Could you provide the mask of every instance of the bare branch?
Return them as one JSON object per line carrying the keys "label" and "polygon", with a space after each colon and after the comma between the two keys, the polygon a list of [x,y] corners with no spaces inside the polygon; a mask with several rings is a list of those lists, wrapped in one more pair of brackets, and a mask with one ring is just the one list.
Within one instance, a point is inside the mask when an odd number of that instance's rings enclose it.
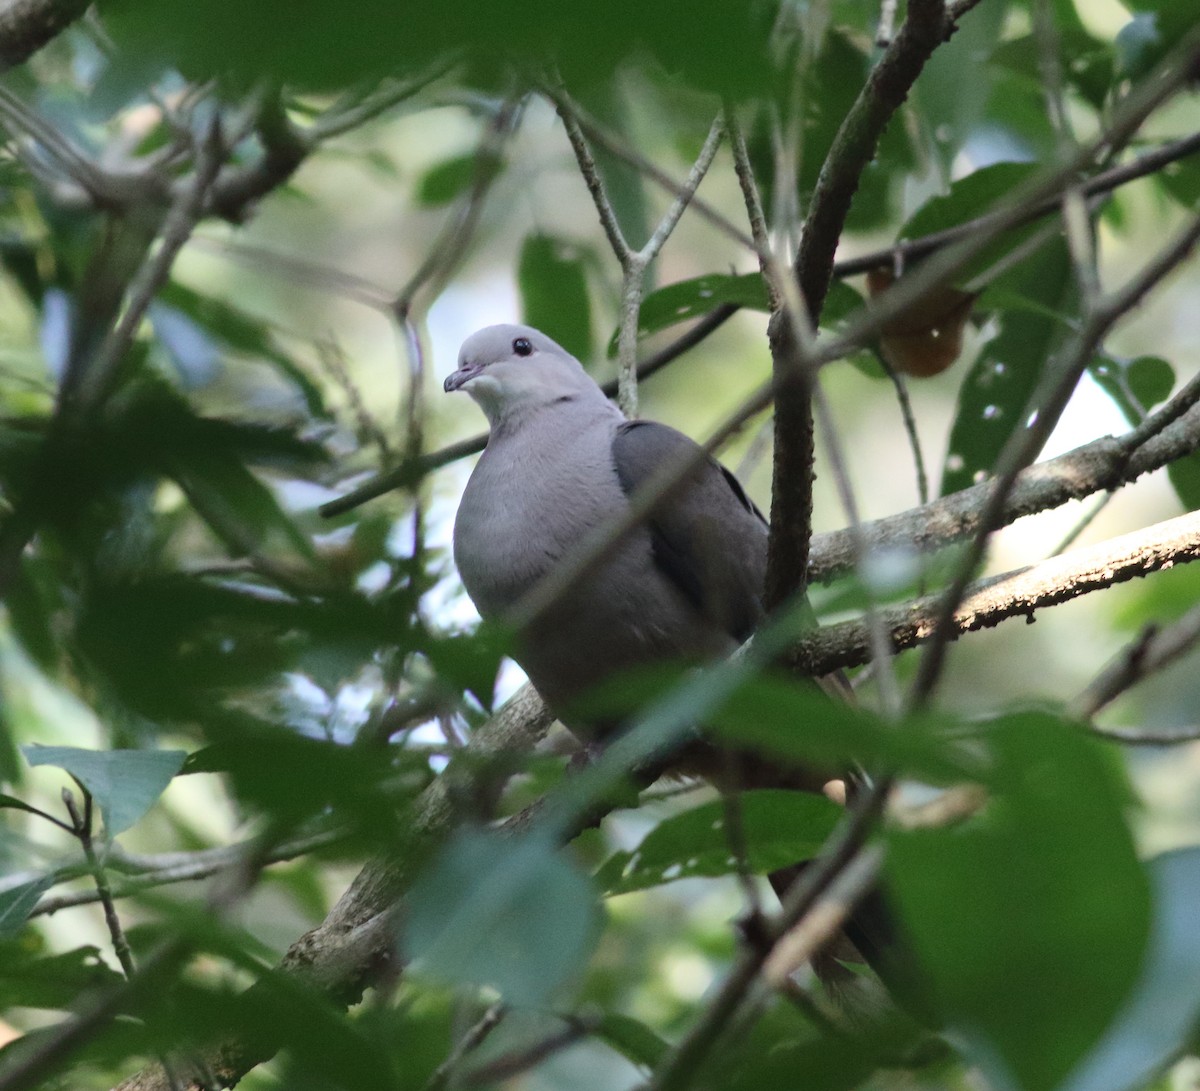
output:
{"label": "bare branch", "polygon": [[[1194,607],[1181,618],[1167,627],[1148,626],[1096,678],[1073,703],[1073,712],[1084,720],[1090,720],[1100,711],[1124,692],[1192,650],[1200,641],[1200,607]],[[1146,737],[1140,733],[1135,736],[1137,741],[1145,741]]]}
{"label": "bare branch", "polygon": [[89,0],[5,0],[0,6],[0,71],[10,69],[24,62],[81,16],[89,6]]}
{"label": "bare branch", "polygon": [[[811,324],[819,318],[833,273],[835,253],[861,174],[874,156],[879,139],[931,54],[948,32],[942,0],[910,0],[906,22],[875,68],[840,127],[819,174],[806,219],[794,273]],[[770,335],[776,402],[775,446],[765,602],[769,611],[805,590],[810,543],[813,469],[812,373],[796,359],[800,347],[784,313],[777,310],[771,318]]]}
{"label": "bare branch", "polygon": [[[244,860],[253,846],[248,841],[215,849],[181,853],[167,853],[144,856],[122,852],[115,845],[106,863],[109,870],[131,877],[111,889],[112,899],[122,899],[159,886],[208,878]],[[342,835],[334,830],[282,843],[264,854],[263,863],[268,864],[290,860],[336,843]],[[94,889],[47,897],[41,900],[30,914],[31,918],[98,901],[99,894]]]}
{"label": "bare branch", "polygon": [[[1036,611],[1172,566],[1200,559],[1200,514],[1192,513],[1027,567],[969,584],[948,624],[942,621],[944,600],[941,595],[926,596],[901,607],[882,610],[893,650],[899,651],[930,640],[941,624],[952,639],[966,632],[994,626],[1013,617],[1032,621]],[[791,665],[804,674],[820,675],[867,662],[871,653],[868,627],[859,620],[828,626],[801,641],[790,658]]]}
{"label": "bare branch", "polygon": [[[1170,403],[1144,423],[1161,429],[1140,442],[1142,426],[1120,438],[1104,437],[1051,460],[1033,466],[1019,473],[1001,511],[996,517],[996,526],[1008,525],[1025,516],[1056,508],[1071,500],[1082,499],[1098,491],[1116,488],[1200,449],[1200,413],[1194,410],[1200,387],[1200,378],[1192,380]],[[925,553],[968,539],[977,532],[990,491],[990,483],[983,483],[916,508],[863,524],[864,547],[868,553],[895,550]],[[824,583],[853,567],[855,554],[850,532],[843,530],[815,538],[810,579]],[[1185,406],[1183,414],[1175,413],[1178,406]]]}
{"label": "bare branch", "polygon": [[606,237],[610,246],[623,268],[635,252],[624,236],[605,188],[603,180],[579,121],[577,107],[560,91],[552,97],[564,127],[582,177],[594,204]]}

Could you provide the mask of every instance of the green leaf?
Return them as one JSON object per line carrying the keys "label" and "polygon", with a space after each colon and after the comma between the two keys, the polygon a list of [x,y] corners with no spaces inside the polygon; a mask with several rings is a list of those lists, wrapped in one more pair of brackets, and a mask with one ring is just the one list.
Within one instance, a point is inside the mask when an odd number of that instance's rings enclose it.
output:
{"label": "green leaf", "polygon": [[[941,483],[942,496],[971,486],[994,472],[996,461],[1014,431],[1025,427],[1030,399],[1046,365],[1067,330],[1066,319],[1058,316],[1074,301],[1076,291],[1066,244],[1057,238],[1001,278],[995,287],[1002,293],[1016,292],[1053,309],[1043,315],[1032,309],[1000,310],[996,319],[998,331],[983,348],[961,387]],[[981,304],[987,307],[990,296],[986,293]]]}
{"label": "green leaf", "polygon": [[118,984],[124,977],[105,962],[98,948],[88,946],[41,958],[32,957],[20,948],[2,952],[0,959],[0,1008],[23,1007],[67,1011],[85,990]]}
{"label": "green leaf", "polygon": [[1154,13],[1144,12],[1136,15],[1118,31],[1115,41],[1117,65],[1116,74],[1119,78],[1137,81],[1149,74],[1166,53],[1170,42],[1161,29],[1159,20]]}
{"label": "green leaf", "polygon": [[1188,158],[1168,164],[1153,176],[1157,183],[1179,204],[1186,210],[1191,211],[1200,203],[1200,162],[1194,153]]}
{"label": "green leaf", "polygon": [[1200,904],[1200,848],[1192,847],[1168,852],[1149,861],[1148,868],[1155,901],[1150,937],[1141,975],[1120,1015],[1058,1091],[1130,1091],[1147,1086],[1186,1046],[1200,1019],[1200,934],[1196,929],[1197,909]]}
{"label": "green leaf", "polygon": [[53,885],[55,878],[51,875],[46,875],[8,888],[0,891],[0,940],[16,934],[23,926],[43,893]]}
{"label": "green leaf", "polygon": [[[616,852],[599,868],[596,883],[610,895],[646,889],[679,879],[728,875],[737,870],[735,843],[726,827],[726,806],[715,800],[660,822],[633,851]],[[742,847],[751,873],[764,874],[813,857],[838,821],[844,810],[823,797],[786,791],[758,790],[740,794]]]}
{"label": "green leaf", "polygon": [[[872,62],[857,36],[846,33],[845,28],[834,26],[822,34],[819,55],[807,66],[803,99],[804,131],[797,168],[801,207],[807,207],[825,159],[871,68]],[[874,159],[860,177],[847,218],[847,228],[852,231],[876,230],[885,227],[892,215],[892,200],[897,178],[915,162],[906,106],[901,108],[898,115],[883,133]],[[766,208],[771,208],[773,185],[763,194]]]}
{"label": "green leaf", "polygon": [[761,676],[744,682],[719,704],[706,710],[701,722],[730,742],[810,768],[830,770],[830,775],[838,775],[855,762],[882,767],[939,782],[961,778],[984,778],[987,772],[970,752],[971,741],[960,733],[957,740],[947,736],[937,720],[913,718],[902,725],[890,724],[865,708],[857,708],[832,699],[809,682],[773,676]]}
{"label": "green leaf", "polygon": [[632,1063],[647,1069],[653,1069],[662,1061],[670,1048],[670,1044],[643,1022],[615,1012],[606,1012],[594,1033],[601,1039]]}
{"label": "green leaf", "polygon": [[44,812],[33,806],[17,798],[7,794],[0,793],[0,809],[10,809],[19,810],[45,818]]}
{"label": "green leaf", "polygon": [[1175,383],[1175,371],[1168,362],[1158,357],[1144,356],[1128,362],[1103,355],[1093,362],[1089,369],[1089,373],[1098,386],[1108,395],[1131,426],[1139,425],[1152,407],[1169,397]]}
{"label": "green leaf", "polygon": [[107,835],[112,837],[132,827],[156,802],[175,775],[179,773],[187,756],[184,750],[117,750],[102,752],[77,748],[31,745],[21,748],[31,766],[50,765],[64,769],[84,785],[102,812]]}
{"label": "green leaf", "polygon": [[933,139],[925,139],[924,147],[941,165],[945,176],[949,176],[952,164],[966,143],[978,134],[990,102],[995,96],[995,66],[991,62],[992,55],[1002,48],[1007,38],[1009,6],[981,4],[971,13],[975,18],[962,20],[959,30],[951,39],[933,52],[913,90],[913,98],[923,127]]}
{"label": "green leaf", "polygon": [[446,844],[412,890],[402,928],[402,942],[406,955],[417,960],[419,970],[444,982],[494,986],[510,1004],[542,1006],[580,972],[595,943],[598,920],[596,896],[590,881],[571,864],[553,839],[538,836],[506,837],[492,831],[463,831]]}
{"label": "green leaf", "polygon": [[1177,459],[1168,465],[1167,470],[1170,482],[1184,508],[1189,511],[1200,509],[1200,452],[1195,452],[1183,458]]}
{"label": "green leaf", "polygon": [[306,560],[313,561],[317,558],[312,543],[289,515],[283,511],[273,493],[245,464],[233,451],[213,446],[207,450],[192,449],[185,460],[179,460],[172,466],[171,474],[198,513],[217,536],[238,556],[248,551],[269,552],[276,537],[284,539]]}
{"label": "green leaf", "polygon": [[[611,206],[624,238],[635,248],[640,248],[649,237],[649,216],[646,179],[638,168],[599,144],[593,144],[593,156]],[[644,106],[637,91],[630,92],[619,81],[601,80],[578,86],[581,104],[590,116],[596,119],[628,147],[636,146],[639,140],[629,99],[638,98],[638,120]]]}
{"label": "green leaf", "polygon": [[[719,305],[729,303],[764,312],[769,309],[766,286],[760,273],[739,275],[711,274],[673,283],[648,294],[643,301],[639,318],[639,334],[644,336],[681,322],[705,315]],[[610,347],[615,349],[615,333]]]}
{"label": "green leaf", "polygon": [[558,236],[536,233],[528,236],[523,243],[518,263],[517,279],[521,295],[523,321],[543,331],[579,359],[586,362],[591,356],[592,321],[585,269],[586,248]]}
{"label": "green leaf", "polygon": [[448,204],[463,194],[475,184],[477,179],[482,182],[498,173],[503,166],[503,161],[500,157],[483,155],[473,152],[446,159],[427,170],[416,185],[415,198],[418,204],[428,207],[434,207]]}
{"label": "green leaf", "polygon": [[[931,198],[911,217],[898,234],[900,240],[916,239],[968,223],[990,212],[1010,198],[1013,192],[1038,172],[1038,164],[1023,162],[1001,162],[978,170],[953,183],[948,193]],[[1039,228],[1037,223],[1011,230],[996,240],[966,266],[957,277],[957,283],[965,284],[979,276],[1020,245]]]}
{"label": "green leaf", "polygon": [[1175,371],[1169,362],[1157,356],[1140,356],[1129,363],[1127,367],[1127,377],[1130,388],[1146,411],[1169,398],[1176,381]]}
{"label": "green leaf", "polygon": [[53,672],[61,661],[62,649],[53,629],[52,615],[62,589],[50,573],[47,566],[38,557],[26,556],[16,568],[15,576],[6,596],[5,605],[9,621],[23,648],[44,671]]}
{"label": "green leaf", "polygon": [[888,887],[938,1012],[994,1086],[1049,1091],[1062,1081],[1109,1025],[1138,976],[1151,918],[1149,888],[1124,813],[1129,803],[1128,788],[1109,752],[1077,728],[1046,713],[1014,714],[995,723],[986,742],[994,767],[992,801],[982,813],[960,827],[890,832],[887,862]]}

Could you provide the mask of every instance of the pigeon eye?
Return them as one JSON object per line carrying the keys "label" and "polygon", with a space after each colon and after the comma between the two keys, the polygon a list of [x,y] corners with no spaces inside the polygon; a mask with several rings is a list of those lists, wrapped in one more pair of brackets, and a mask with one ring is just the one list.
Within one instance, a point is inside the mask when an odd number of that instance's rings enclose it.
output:
{"label": "pigeon eye", "polygon": [[519,356],[524,357],[530,356],[533,352],[533,346],[530,340],[523,337],[515,338],[512,344],[512,348],[514,353]]}

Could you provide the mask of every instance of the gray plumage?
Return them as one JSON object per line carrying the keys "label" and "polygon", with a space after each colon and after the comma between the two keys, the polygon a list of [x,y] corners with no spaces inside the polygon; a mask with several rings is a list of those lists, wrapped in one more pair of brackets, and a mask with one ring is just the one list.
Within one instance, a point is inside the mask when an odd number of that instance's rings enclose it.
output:
{"label": "gray plumage", "polygon": [[[454,556],[465,587],[483,618],[500,619],[591,532],[622,517],[635,490],[662,466],[695,450],[694,441],[662,424],[626,421],[574,357],[539,331],[519,325],[499,325],[476,332],[462,346],[457,370],[446,380],[446,391],[465,389],[483,409],[491,426],[489,441],[467,485],[455,524]],[[625,669],[657,660],[706,660],[726,655],[748,637],[760,619],[767,536],[765,522],[731,474],[707,456],[669,500],[525,632],[514,655],[550,707],[560,714],[593,685]],[[568,727],[588,730],[568,717]]]}

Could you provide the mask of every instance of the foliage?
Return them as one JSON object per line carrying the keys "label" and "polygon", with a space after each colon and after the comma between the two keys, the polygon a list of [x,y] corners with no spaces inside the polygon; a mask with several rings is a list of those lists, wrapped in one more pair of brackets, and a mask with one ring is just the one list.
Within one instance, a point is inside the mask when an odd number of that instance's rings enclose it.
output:
{"label": "foliage", "polygon": [[[1196,797],[1195,744],[1159,769],[1112,746],[1080,692],[1119,646],[1118,626],[1178,622],[1176,656],[1195,644],[1195,579],[1107,592],[1092,613],[965,643],[935,695],[907,652],[862,672],[855,704],[837,704],[787,667],[786,639],[712,670],[620,679],[601,697],[632,731],[587,772],[567,775],[530,725],[484,726],[513,687],[505,635],[474,625],[445,548],[461,440],[479,421],[432,398],[455,344],[490,314],[534,322],[607,377],[691,329],[702,344],[643,388],[652,413],[701,430],[726,411],[725,434],[764,422],[767,360],[787,314],[754,252],[729,141],[639,291],[635,345],[617,331],[627,273],[611,255],[554,110],[581,125],[619,231],[640,248],[721,111],[743,131],[775,258],[792,261],[805,217],[826,202],[865,94],[894,94],[836,235],[841,247],[811,346],[833,417],[823,422],[817,522],[835,524],[833,483],[858,487],[870,513],[907,506],[911,441],[945,497],[1014,469],[1018,445],[1099,414],[1178,441],[1160,491],[1111,515],[1095,542],[1200,504],[1200,426],[1186,401],[1193,370],[1158,275],[1107,315],[1114,293],[1160,259],[1194,299],[1196,270],[1169,243],[1194,227],[1200,184],[1193,119],[1200,16],[1191,0],[1120,0],[1098,14],[1080,0],[958,0],[909,95],[877,80],[931,0],[908,0],[888,45],[875,42],[883,5],[866,0],[438,5],[103,1],[84,18],[67,0],[36,0],[33,27],[0,27],[8,70],[0,87],[0,595],[0,1042],[0,1087],[105,1087],[165,1060],[183,1082],[213,1077],[249,1088],[441,1088],[452,1084],[672,1088],[877,1087],[909,1079],[1037,1091],[1121,1091],[1153,1086],[1195,1047],[1200,1008],[1200,812],[1169,800]],[[838,985],[800,972],[784,985],[760,965],[839,908],[822,898],[785,939],[765,883],[851,837],[879,849],[893,958],[874,962],[898,1001],[884,1014],[853,999],[874,971],[842,964]],[[987,801],[977,812],[918,822],[920,806],[881,815],[825,798],[763,782],[737,792],[626,776],[690,741],[697,723],[751,772],[857,769]],[[981,567],[956,530],[925,563],[917,533],[839,574],[825,599],[875,625]],[[974,299],[961,362],[927,382],[888,374],[881,329],[948,284]],[[1119,703],[1114,719],[1147,731],[1193,726],[1194,678]],[[397,489],[329,520],[319,507],[378,474]],[[769,508],[759,439],[739,440],[747,487]],[[1124,690],[1158,668],[1149,630],[1134,643]],[[744,988],[708,1035],[701,1031],[747,964]],[[1195,558],[1195,534],[1146,570]],[[1057,543],[1025,540],[1020,564],[1034,564]],[[859,278],[884,269],[895,286],[873,294]],[[1124,468],[1093,491],[1125,487]]]}

